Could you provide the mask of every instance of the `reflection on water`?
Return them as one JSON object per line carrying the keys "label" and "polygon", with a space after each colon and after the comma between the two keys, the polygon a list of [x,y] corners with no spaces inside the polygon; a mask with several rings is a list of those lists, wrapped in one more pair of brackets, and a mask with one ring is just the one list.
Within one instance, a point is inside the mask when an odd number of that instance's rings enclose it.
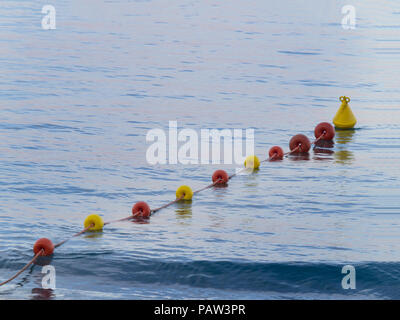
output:
{"label": "reflection on water", "polygon": [[351,143],[353,141],[353,137],[356,131],[357,130],[351,129],[347,130],[336,130],[336,141],[338,145],[338,151],[336,151],[335,156],[336,162],[340,164],[351,164],[354,160],[354,154],[352,151],[345,149],[347,144]]}
{"label": "reflection on water", "polygon": [[192,201],[182,201],[177,203],[177,207],[175,211],[177,219],[187,219],[192,217]]}
{"label": "reflection on water", "polygon": [[334,140],[320,140],[316,142],[315,145],[316,148],[333,148],[335,143]]}
{"label": "reflection on water", "polygon": [[314,149],[313,147],[314,155],[313,159],[316,160],[322,160],[320,161],[328,160],[332,160],[333,158],[329,155],[333,155],[334,151],[330,149],[333,148],[335,143],[333,140],[320,140],[315,143]]}
{"label": "reflection on water", "polygon": [[288,156],[288,160],[289,159],[293,161],[301,161],[310,160],[310,154],[308,153],[295,153],[297,154],[292,154]]}
{"label": "reflection on water", "polygon": [[84,234],[84,238],[91,238],[89,239],[99,238],[103,236],[103,232],[101,230],[99,231],[89,231],[85,233]]}
{"label": "reflection on water", "polygon": [[226,189],[228,187],[228,183],[224,183],[226,184],[219,184],[218,186],[218,184],[212,187],[215,189]]}
{"label": "reflection on water", "polygon": [[355,134],[356,130],[352,129],[348,130],[342,130],[336,129],[336,135],[335,137],[336,143],[341,144],[346,144],[352,142],[354,134]]}
{"label": "reflection on water", "polygon": [[50,265],[53,259],[53,255],[49,256],[39,256],[34,263],[36,265],[43,266]]}
{"label": "reflection on water", "polygon": [[350,164],[352,163],[354,159],[354,153],[348,150],[340,150],[335,153],[335,158],[337,163],[344,164]]}
{"label": "reflection on water", "polygon": [[319,154],[330,155],[334,153],[334,151],[329,149],[319,148],[317,147],[313,149],[314,153],[315,154]]}
{"label": "reflection on water", "polygon": [[129,220],[133,223],[138,224],[149,224],[150,220],[149,218],[140,217],[136,217],[134,218],[131,220]]}
{"label": "reflection on water", "polygon": [[33,273],[34,269],[34,265],[32,265],[29,269],[29,271],[25,274],[23,274],[25,275],[21,277],[17,283],[17,285],[22,287],[23,286],[30,281],[31,276]]}
{"label": "reflection on water", "polygon": [[329,160],[333,160],[333,158],[331,155],[335,152],[332,150],[320,148],[314,148],[314,153],[313,160],[322,161]]}
{"label": "reflection on water", "polygon": [[51,300],[55,298],[55,295],[53,290],[52,289],[34,288],[31,290],[32,296],[31,300]]}

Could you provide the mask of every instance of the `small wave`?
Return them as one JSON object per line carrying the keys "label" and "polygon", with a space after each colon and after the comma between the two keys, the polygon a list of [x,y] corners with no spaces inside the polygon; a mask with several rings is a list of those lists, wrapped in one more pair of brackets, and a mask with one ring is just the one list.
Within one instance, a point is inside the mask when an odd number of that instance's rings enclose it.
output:
{"label": "small wave", "polygon": [[400,280],[400,263],[394,262],[384,263],[380,262],[360,263],[352,264],[356,269],[356,290],[344,290],[341,285],[342,280],[345,275],[340,272],[345,264],[288,262],[273,262],[269,263],[230,261],[173,261],[134,259],[123,257],[115,260],[115,255],[93,255],[89,258],[82,254],[71,254],[58,261],[53,260],[52,264],[56,265],[58,275],[63,277],[72,278],[84,275],[99,278],[106,283],[124,283],[124,286],[139,286],[156,284],[166,286],[187,286],[195,288],[206,288],[217,290],[268,292],[274,296],[281,296],[297,298],[306,297],[316,298],[343,295],[350,297],[400,299],[400,290],[394,289],[393,283]]}

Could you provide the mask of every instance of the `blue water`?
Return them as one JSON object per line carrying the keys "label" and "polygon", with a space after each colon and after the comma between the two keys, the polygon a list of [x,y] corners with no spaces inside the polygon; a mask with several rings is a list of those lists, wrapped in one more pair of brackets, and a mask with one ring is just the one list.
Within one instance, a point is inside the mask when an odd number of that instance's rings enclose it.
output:
{"label": "blue water", "polygon": [[[209,184],[213,171],[221,168],[233,174],[237,165],[149,165],[146,160],[146,133],[153,128],[168,129],[168,121],[178,121],[179,129],[228,128],[255,128],[255,153],[263,159],[271,146],[280,144],[287,152],[289,138],[299,132],[312,138],[314,125],[322,121],[331,121],[339,105],[339,96],[347,95],[358,122],[356,131],[338,131],[332,154],[316,150],[306,159],[289,158],[282,162],[264,163],[257,173],[234,177],[227,188],[208,189],[196,195],[191,203],[180,203],[160,211],[146,223],[121,222],[106,227],[103,232],[74,238],[58,249],[49,263],[56,268],[56,290],[42,290],[41,265],[30,268],[16,280],[0,288],[0,299],[214,299],[400,299],[400,204],[400,141],[400,93],[398,75],[400,64],[400,4],[390,1],[294,1],[238,0],[221,2],[214,0],[179,1],[85,0],[53,1],[57,14],[57,30],[41,30],[42,4],[36,1],[2,1],[0,8],[0,282],[10,277],[32,257],[32,244],[42,236],[58,242],[81,230],[87,214],[98,213],[107,221],[129,216],[133,202],[145,200],[154,208],[173,200],[177,186],[187,183],[195,190]],[[355,5],[358,23],[355,30],[343,30],[341,8],[347,4]],[[356,290],[343,290],[341,268],[348,263],[356,268]]]}

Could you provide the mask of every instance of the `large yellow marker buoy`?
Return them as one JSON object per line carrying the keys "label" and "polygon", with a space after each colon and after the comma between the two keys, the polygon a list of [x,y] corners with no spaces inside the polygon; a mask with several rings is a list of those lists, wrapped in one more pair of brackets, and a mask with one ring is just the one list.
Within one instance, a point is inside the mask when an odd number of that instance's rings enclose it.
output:
{"label": "large yellow marker buoy", "polygon": [[335,116],[333,119],[333,122],[336,127],[340,129],[350,129],[354,127],[357,121],[349,105],[348,106],[348,102],[350,102],[350,98],[345,96],[340,96],[340,100],[342,103]]}

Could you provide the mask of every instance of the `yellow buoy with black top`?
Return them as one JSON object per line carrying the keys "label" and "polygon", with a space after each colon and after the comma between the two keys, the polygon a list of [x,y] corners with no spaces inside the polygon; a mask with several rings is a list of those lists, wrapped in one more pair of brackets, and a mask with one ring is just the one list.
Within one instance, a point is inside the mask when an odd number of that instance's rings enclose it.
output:
{"label": "yellow buoy with black top", "polygon": [[339,98],[342,103],[335,116],[333,119],[333,122],[336,128],[343,129],[350,129],[354,127],[357,121],[349,105],[347,104],[350,102],[350,98],[345,96],[343,96]]}

